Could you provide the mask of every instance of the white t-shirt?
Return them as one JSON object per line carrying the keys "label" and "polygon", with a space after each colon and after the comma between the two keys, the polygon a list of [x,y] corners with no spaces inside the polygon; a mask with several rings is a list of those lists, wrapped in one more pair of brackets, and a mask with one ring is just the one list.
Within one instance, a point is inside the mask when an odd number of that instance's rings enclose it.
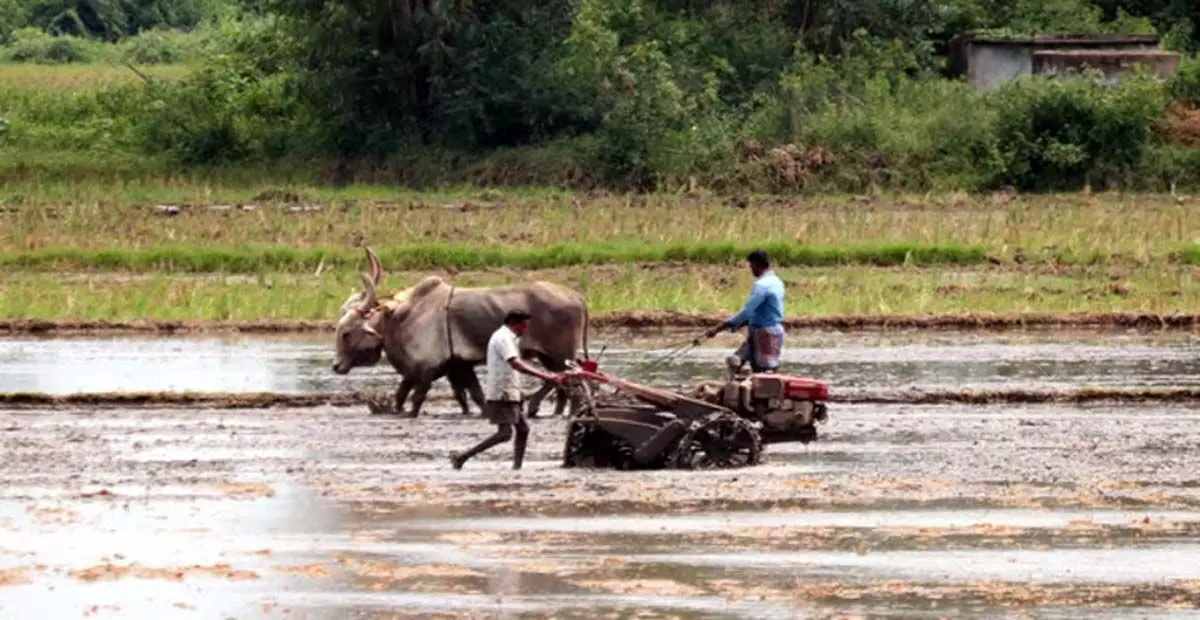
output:
{"label": "white t-shirt", "polygon": [[520,401],[522,397],[519,372],[512,368],[508,361],[519,356],[518,336],[507,326],[503,325],[490,337],[487,349],[487,377],[485,391],[485,401]]}

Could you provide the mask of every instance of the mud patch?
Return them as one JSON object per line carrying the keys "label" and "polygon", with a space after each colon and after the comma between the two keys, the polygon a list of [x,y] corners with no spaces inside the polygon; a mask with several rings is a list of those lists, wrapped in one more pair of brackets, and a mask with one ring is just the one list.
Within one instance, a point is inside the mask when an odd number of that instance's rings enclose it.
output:
{"label": "mud patch", "polygon": [[24,568],[8,568],[4,569],[0,569],[0,586],[26,585],[32,583],[28,575],[28,569]]}
{"label": "mud patch", "polygon": [[271,486],[264,484],[236,484],[229,484],[221,485],[220,490],[229,496],[237,498],[259,498],[272,497],[276,494],[274,490]]}
{"label": "mud patch", "polygon": [[675,581],[662,579],[636,579],[634,580],[587,580],[574,582],[575,585],[591,590],[617,594],[636,595],[682,597],[700,596],[706,594],[705,590]]}
{"label": "mud patch", "polygon": [[1039,390],[1023,389],[1001,390],[938,391],[920,390],[857,391],[841,394],[831,394],[829,402],[853,404],[964,404],[971,405],[1056,403],[1063,404],[1078,404],[1100,402],[1153,402],[1176,403],[1200,400],[1200,388],[1082,388],[1070,390]]}
{"label": "mud patch", "polygon": [[1110,607],[1141,606],[1172,609],[1190,609],[1195,607],[1200,593],[1200,581],[1190,580],[1159,585],[1064,584],[1036,585],[988,581],[963,584],[945,584],[896,581],[879,582],[867,585],[851,585],[833,582],[797,582],[794,596],[805,600],[844,603],[877,600],[915,599],[927,602],[954,600],[960,605],[972,603],[1006,607],[1022,607],[1047,605],[1081,607]]}
{"label": "mud patch", "polygon": [[86,568],[69,571],[68,576],[86,582],[99,582],[130,578],[151,580],[183,581],[189,576],[209,576],[232,580],[256,580],[261,577],[253,571],[235,569],[227,564],[219,564],[208,566],[193,565],[195,566],[166,568],[156,567],[148,567],[137,564],[120,565],[106,563]]}
{"label": "mud patch", "polygon": [[314,579],[327,579],[331,577],[331,572],[330,567],[324,564],[314,563],[313,564],[276,566],[275,570],[280,573],[303,576]]}
{"label": "mud patch", "polygon": [[[133,407],[154,408],[230,409],[246,409],[280,407],[298,408],[331,406],[342,407],[365,404],[366,400],[362,395],[354,393],[318,393],[308,394],[256,393],[199,393],[177,392],[143,392],[54,394],[20,392],[16,393],[0,393],[0,406],[11,408],[42,408],[57,409],[75,407],[108,408],[129,408]],[[440,398],[451,398],[448,393]]]}

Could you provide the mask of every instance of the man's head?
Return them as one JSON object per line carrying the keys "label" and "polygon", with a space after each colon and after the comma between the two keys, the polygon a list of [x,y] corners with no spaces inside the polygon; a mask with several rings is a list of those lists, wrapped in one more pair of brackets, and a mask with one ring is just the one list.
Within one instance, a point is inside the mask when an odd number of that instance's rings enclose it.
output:
{"label": "man's head", "polygon": [[515,310],[510,312],[505,316],[504,325],[506,326],[519,336],[521,336],[527,331],[531,317],[529,313],[522,311]]}
{"label": "man's head", "polygon": [[771,268],[768,254],[764,250],[758,249],[750,253],[747,257],[747,261],[750,269],[756,278],[761,275]]}

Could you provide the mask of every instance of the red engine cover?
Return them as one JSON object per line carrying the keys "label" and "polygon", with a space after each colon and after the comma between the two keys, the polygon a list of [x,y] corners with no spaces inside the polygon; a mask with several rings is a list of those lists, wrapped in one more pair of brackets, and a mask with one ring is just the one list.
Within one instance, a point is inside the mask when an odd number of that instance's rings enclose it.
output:
{"label": "red engine cover", "polygon": [[815,401],[823,402],[828,400],[829,388],[828,383],[808,378],[787,376],[771,373],[762,373],[754,376],[761,381],[765,380],[771,382],[781,384],[783,395],[787,399]]}

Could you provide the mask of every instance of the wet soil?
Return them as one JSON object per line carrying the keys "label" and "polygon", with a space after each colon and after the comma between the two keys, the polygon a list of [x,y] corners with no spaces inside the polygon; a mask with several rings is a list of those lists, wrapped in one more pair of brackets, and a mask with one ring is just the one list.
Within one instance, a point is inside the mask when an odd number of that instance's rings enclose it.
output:
{"label": "wet soil", "polygon": [[762,467],[724,472],[616,472],[560,469],[563,421],[535,420],[525,469],[512,472],[507,445],[482,455],[458,472],[445,459],[487,435],[487,425],[440,409],[420,421],[372,417],[356,408],[274,409],[254,412],[169,410],[24,412],[0,411],[0,542],[0,606],[6,611],[37,607],[52,617],[463,618],[768,618],[873,616],[924,617],[1123,617],[1183,613],[1200,599],[1200,483],[1200,411],[1172,406],[841,406],[835,407],[818,443],[769,445]]}
{"label": "wet soil", "polygon": [[[1193,402],[1020,402],[1019,394],[1186,394],[1200,390],[1200,339],[1181,331],[1048,331],[993,333],[799,333],[789,339],[787,370],[830,380],[836,397],[817,443],[768,445],[760,467],[718,472],[621,472],[562,469],[563,420],[535,419],[524,470],[510,470],[510,446],[499,446],[454,472],[447,457],[483,439],[493,428],[436,398],[420,420],[368,415],[365,406],[331,407],[361,390],[392,387],[397,378],[385,365],[339,378],[330,373],[328,335],[139,338],[52,338],[25,336],[0,340],[0,476],[0,618],[37,608],[51,617],[175,618],[796,618],[1190,617],[1200,605],[1200,409]],[[719,340],[667,364],[654,364],[687,334],[607,332],[598,337],[602,369],[665,387],[711,378],[736,340]],[[1008,404],[895,404],[856,396],[1010,394]],[[53,404],[53,410],[18,409],[20,390]],[[140,390],[158,390],[171,408],[146,397],[134,408],[120,406]],[[272,398],[270,409],[212,409],[222,397],[238,408]],[[106,394],[107,408],[79,406],[89,391]]]}

